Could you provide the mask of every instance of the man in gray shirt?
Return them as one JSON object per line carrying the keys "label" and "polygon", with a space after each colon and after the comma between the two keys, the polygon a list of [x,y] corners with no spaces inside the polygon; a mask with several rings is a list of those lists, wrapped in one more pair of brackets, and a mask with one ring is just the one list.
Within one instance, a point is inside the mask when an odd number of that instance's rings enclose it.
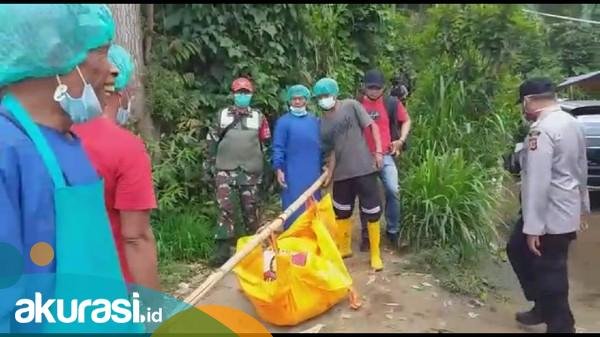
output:
{"label": "man in gray shirt", "polygon": [[582,214],[588,214],[590,210],[587,186],[587,164],[585,140],[582,129],[574,117],[561,110],[555,98],[555,88],[550,80],[543,78],[527,80],[521,85],[519,103],[522,103],[525,118],[532,123],[519,154],[522,181],[521,188],[522,215],[513,232],[507,246],[508,257],[521,285],[527,300],[535,302],[533,310],[516,314],[516,320],[525,325],[547,324],[547,332],[575,332],[574,326],[575,322],[568,301],[568,290],[567,259],[570,242],[576,238],[576,232],[580,227]]}
{"label": "man in gray shirt", "polygon": [[[352,255],[351,240],[352,215],[356,196],[358,196],[361,214],[369,221],[367,226],[370,244],[371,266],[376,271],[384,269],[380,254],[380,228],[381,202],[377,179],[377,172],[381,169],[383,162],[383,157],[378,127],[358,101],[352,99],[338,100],[339,89],[336,81],[329,78],[323,78],[314,85],[313,94],[317,99],[319,107],[326,112],[321,120],[321,133],[323,152],[327,155],[333,151],[333,198],[334,209],[336,214],[338,231],[336,240],[342,256],[347,257]],[[367,127],[371,127],[375,140],[375,153],[371,154],[362,131]]]}

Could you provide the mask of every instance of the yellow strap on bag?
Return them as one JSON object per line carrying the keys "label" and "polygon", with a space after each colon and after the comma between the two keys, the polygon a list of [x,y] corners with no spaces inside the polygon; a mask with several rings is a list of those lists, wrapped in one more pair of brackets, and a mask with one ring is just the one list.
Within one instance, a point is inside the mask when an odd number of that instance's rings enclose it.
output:
{"label": "yellow strap on bag", "polygon": [[[269,323],[281,326],[291,326],[321,314],[350,295],[349,299],[354,308],[358,308],[357,295],[352,290],[352,281],[330,232],[335,229],[335,216],[330,195],[326,195],[319,203],[313,202],[301,216],[293,223],[291,227],[277,238],[274,243],[276,270],[276,278],[268,282],[264,280],[263,247],[258,247],[236,266],[234,270],[243,291],[255,308],[259,317]],[[241,249],[251,237],[243,237],[238,240],[237,249]]]}

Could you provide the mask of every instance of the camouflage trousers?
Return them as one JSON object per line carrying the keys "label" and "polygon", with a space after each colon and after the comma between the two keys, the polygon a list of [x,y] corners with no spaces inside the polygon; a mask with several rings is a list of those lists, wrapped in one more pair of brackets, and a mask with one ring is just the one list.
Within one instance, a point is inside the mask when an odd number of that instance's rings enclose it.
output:
{"label": "camouflage trousers", "polygon": [[219,209],[219,213],[218,222],[215,235],[215,240],[224,240],[236,238],[235,209],[235,200],[233,199],[234,191],[239,196],[245,230],[253,234],[258,228],[259,224],[258,208],[259,204],[258,196],[260,180],[260,175],[252,175],[238,171],[218,171],[215,176],[216,190],[216,196]]}

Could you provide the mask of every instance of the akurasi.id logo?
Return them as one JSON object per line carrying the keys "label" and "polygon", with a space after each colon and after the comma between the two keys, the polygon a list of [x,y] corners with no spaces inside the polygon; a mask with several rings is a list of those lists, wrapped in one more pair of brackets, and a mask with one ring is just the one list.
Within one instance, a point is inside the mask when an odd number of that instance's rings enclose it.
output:
{"label": "akurasi.id logo", "polygon": [[[35,292],[33,300],[29,299],[19,299],[16,303],[15,319],[17,323],[25,324],[34,322],[37,323],[54,323],[58,322],[67,324],[72,323],[84,323],[89,322],[87,318],[91,319],[91,322],[100,324],[111,322],[122,324],[129,323],[142,323],[146,322],[157,323],[161,323],[163,319],[162,307],[154,311],[150,308],[147,308],[146,313],[140,313],[140,308],[139,293],[133,292],[131,301],[127,299],[119,299],[112,301],[105,299],[86,299],[82,301],[75,299],[71,300],[70,308],[66,308],[66,304],[64,299],[48,299],[44,300],[41,293]],[[52,314],[56,312],[56,317]]]}

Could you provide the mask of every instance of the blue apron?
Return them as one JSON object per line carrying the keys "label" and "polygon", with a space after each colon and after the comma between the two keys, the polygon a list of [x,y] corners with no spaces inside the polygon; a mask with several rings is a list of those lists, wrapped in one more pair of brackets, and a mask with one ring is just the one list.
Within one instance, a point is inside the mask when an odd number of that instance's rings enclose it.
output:
{"label": "blue apron", "polygon": [[[104,299],[111,301],[118,299],[128,299],[128,292],[122,274],[109,220],[105,208],[103,183],[101,179],[91,185],[67,186],[63,173],[53,152],[37,125],[33,122],[26,110],[12,94],[8,93],[3,99],[3,103],[33,142],[45,165],[54,184],[55,221],[56,231],[55,257],[56,261],[55,288],[54,299],[64,299],[65,306],[64,315],[71,315],[71,300],[75,299],[81,302],[87,299]],[[99,324],[91,321],[91,309],[87,308],[84,321],[67,324],[61,323],[46,324],[43,328],[44,332],[71,332],[75,333],[104,332],[141,332],[139,326],[127,323],[118,324],[111,321]]]}

